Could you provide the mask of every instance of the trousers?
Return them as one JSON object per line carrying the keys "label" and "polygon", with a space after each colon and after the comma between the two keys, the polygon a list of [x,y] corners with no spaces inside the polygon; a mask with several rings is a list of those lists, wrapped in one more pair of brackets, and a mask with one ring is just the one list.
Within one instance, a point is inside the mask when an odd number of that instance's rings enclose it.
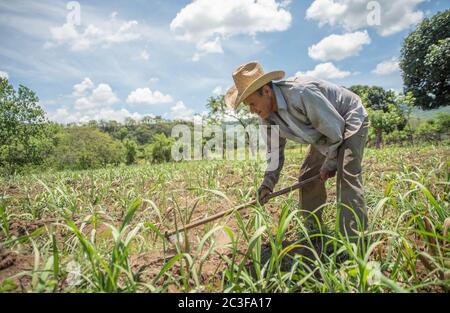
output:
{"label": "trousers", "polygon": [[[343,236],[356,236],[358,232],[367,229],[368,218],[364,195],[362,175],[362,162],[365,145],[367,141],[369,124],[367,117],[358,131],[350,137],[345,139],[338,150],[337,163],[336,184],[337,214],[339,230]],[[299,197],[302,215],[304,216],[306,225],[311,228],[317,226],[317,221],[322,225],[322,206],[327,202],[327,194],[324,181],[316,180],[309,183],[299,190]],[[325,156],[320,153],[317,149],[310,145],[304,161],[301,167],[300,172],[299,181],[303,180],[319,174],[322,165],[325,160]]]}

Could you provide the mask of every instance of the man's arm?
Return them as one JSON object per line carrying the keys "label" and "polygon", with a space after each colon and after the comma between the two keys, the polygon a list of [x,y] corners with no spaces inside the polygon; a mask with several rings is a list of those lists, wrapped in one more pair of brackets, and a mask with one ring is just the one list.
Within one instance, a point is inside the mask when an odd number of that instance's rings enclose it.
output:
{"label": "man's arm", "polygon": [[[283,167],[285,158],[284,151],[286,143],[286,139],[279,136],[279,132],[277,127],[272,128],[272,125],[267,125],[267,132],[263,132],[263,136],[266,142],[267,148],[267,169],[266,169],[263,181],[261,185],[262,186],[266,187],[272,192],[279,179],[281,171]],[[278,139],[278,145],[276,142],[272,142],[272,135]]]}
{"label": "man's arm", "polygon": [[327,138],[327,142],[329,146],[326,156],[326,159],[321,169],[331,172],[337,170],[337,159],[338,149],[343,141],[343,135],[345,127],[345,121],[336,110],[326,97],[316,88],[307,86],[302,93],[301,99],[304,103],[306,112],[305,112],[313,127]]}

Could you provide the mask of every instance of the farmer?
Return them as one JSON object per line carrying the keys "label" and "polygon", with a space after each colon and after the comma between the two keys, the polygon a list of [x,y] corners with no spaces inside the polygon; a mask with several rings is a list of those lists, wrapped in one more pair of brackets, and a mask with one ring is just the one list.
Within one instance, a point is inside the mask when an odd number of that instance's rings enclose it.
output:
{"label": "farmer", "polygon": [[[364,196],[361,164],[369,126],[368,115],[359,97],[346,89],[326,81],[304,76],[299,76],[280,81],[285,75],[283,71],[264,72],[261,65],[256,62],[251,62],[238,67],[233,74],[234,84],[226,93],[225,100],[228,107],[235,109],[242,103],[249,106],[250,111],[259,115],[261,124],[269,126],[266,137],[269,156],[279,158],[278,167],[274,170],[266,169],[263,181],[257,192],[257,198],[262,205],[267,202],[266,196],[272,192],[279,178],[284,162],[284,149],[287,139],[304,144],[310,144],[306,157],[301,167],[299,181],[320,174],[320,179],[311,182],[300,189],[300,204],[307,228],[311,231],[316,231],[322,226],[321,207],[326,201],[325,181],[337,175],[337,196],[339,224],[339,230],[343,236],[355,236],[358,231],[366,230],[367,224],[367,213]],[[271,129],[270,125],[278,125],[278,147],[272,147],[270,133]],[[272,131],[276,131],[275,126]]]}

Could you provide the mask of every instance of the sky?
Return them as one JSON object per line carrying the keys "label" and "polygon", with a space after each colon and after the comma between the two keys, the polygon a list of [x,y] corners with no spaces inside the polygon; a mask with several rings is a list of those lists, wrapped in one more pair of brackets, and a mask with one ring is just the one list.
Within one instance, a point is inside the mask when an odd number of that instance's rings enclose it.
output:
{"label": "sky", "polygon": [[190,119],[197,114],[205,114],[208,97],[223,94],[232,83],[232,73],[240,64],[259,60],[265,71],[284,70],[287,77],[298,75],[314,76],[345,86],[360,84],[375,85],[401,92],[403,86],[398,64],[402,41],[420,20],[450,8],[450,1],[404,0],[313,0],[309,1],[291,0],[249,0],[143,1],[60,1],[56,0],[42,1],[0,0],[0,76],[5,77],[16,87],[21,83],[36,92],[49,119],[62,123],[83,123],[95,119],[123,121],[127,117],[139,119],[147,115],[154,116],[159,115],[168,119]]}

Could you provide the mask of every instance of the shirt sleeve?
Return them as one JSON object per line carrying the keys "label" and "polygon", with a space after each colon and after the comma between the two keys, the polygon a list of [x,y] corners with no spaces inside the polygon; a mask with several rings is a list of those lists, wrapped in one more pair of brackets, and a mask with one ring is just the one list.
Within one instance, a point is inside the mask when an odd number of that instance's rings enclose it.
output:
{"label": "shirt sleeve", "polygon": [[315,87],[309,87],[309,86],[302,91],[301,99],[305,107],[306,115],[314,128],[327,138],[327,142],[328,148],[325,161],[321,168],[329,171],[333,171],[337,169],[337,159],[338,149],[343,141],[343,135],[345,128],[345,121],[336,110],[326,97]]}
{"label": "shirt sleeve", "polygon": [[[262,124],[262,134],[267,146],[267,153],[266,157],[267,161],[267,167],[264,176],[263,181],[261,185],[266,187],[272,191],[279,180],[280,174],[284,164],[285,156],[284,152],[286,143],[286,139],[279,135],[279,131],[277,125],[271,125],[266,122]],[[278,144],[272,140],[272,139],[278,138]]]}

